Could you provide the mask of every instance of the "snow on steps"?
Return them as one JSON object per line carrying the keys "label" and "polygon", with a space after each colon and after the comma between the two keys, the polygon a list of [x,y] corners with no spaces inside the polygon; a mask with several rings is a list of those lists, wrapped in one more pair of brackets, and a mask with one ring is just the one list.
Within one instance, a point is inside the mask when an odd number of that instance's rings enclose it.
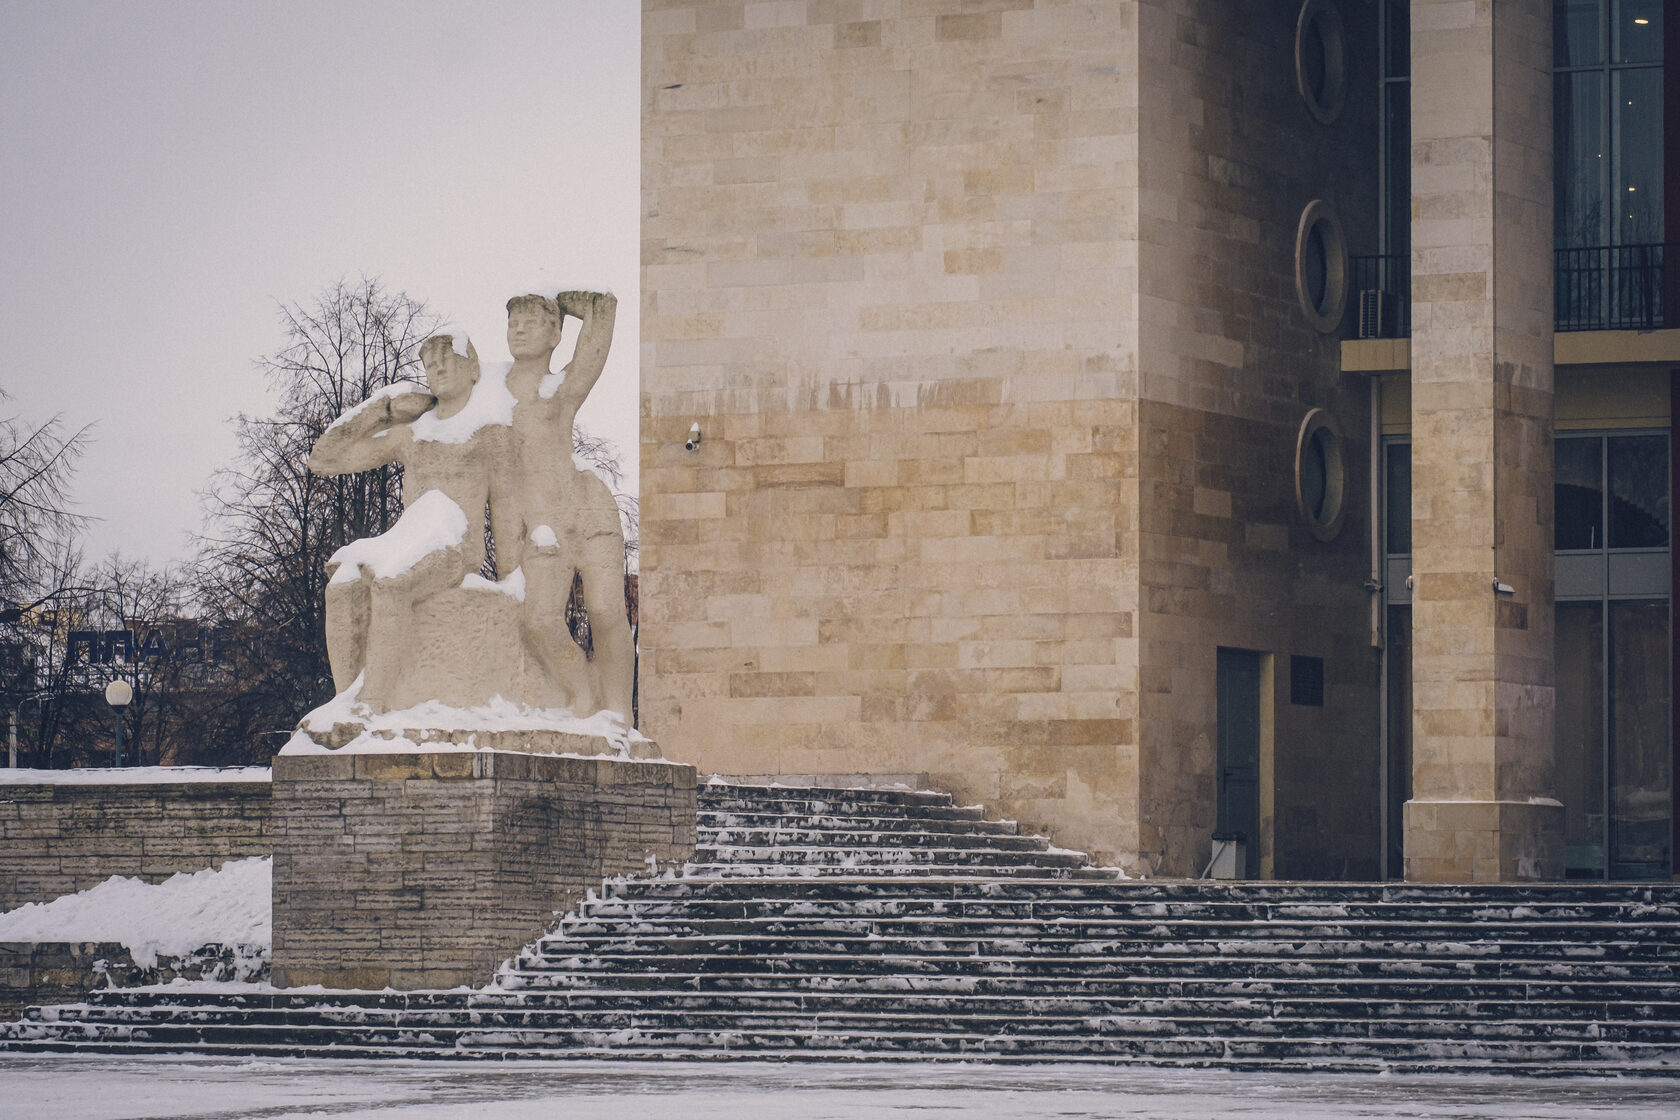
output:
{"label": "snow on steps", "polygon": [[1680,887],[1617,884],[1462,887],[1411,885],[1126,881],[935,793],[710,784],[700,792],[700,851],[680,875],[614,881],[504,967],[498,986],[476,992],[339,993],[163,988],[102,992],[82,1004],[34,1009],[22,1023],[0,1027],[0,1047],[239,1054],[507,1058],[734,1058],[1124,1062],[1226,1068],[1680,1074]]}

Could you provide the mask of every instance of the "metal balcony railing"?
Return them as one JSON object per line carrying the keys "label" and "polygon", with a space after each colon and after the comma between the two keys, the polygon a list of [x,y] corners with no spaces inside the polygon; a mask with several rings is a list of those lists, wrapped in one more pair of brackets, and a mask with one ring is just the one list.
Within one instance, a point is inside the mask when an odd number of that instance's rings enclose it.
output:
{"label": "metal balcony railing", "polygon": [[1356,338],[1410,337],[1410,258],[1406,253],[1349,257],[1350,287],[1355,299]]}
{"label": "metal balcony railing", "polygon": [[1631,245],[1560,249],[1555,252],[1555,331],[1648,330],[1666,327],[1668,309],[1674,306],[1677,293],[1668,290],[1680,278],[1665,271],[1668,244],[1638,244]]}
{"label": "metal balcony railing", "polygon": [[[1645,244],[1559,249],[1555,251],[1555,332],[1661,329],[1670,326],[1680,327],[1680,243],[1651,243]],[[1350,287],[1353,294],[1356,338],[1405,337],[1410,335],[1410,260],[1405,254],[1350,256]]]}

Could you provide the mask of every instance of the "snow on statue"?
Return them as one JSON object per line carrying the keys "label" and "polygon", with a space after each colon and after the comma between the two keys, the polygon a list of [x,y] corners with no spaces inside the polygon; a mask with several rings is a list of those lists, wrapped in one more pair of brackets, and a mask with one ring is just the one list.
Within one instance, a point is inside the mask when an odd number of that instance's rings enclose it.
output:
{"label": "snow on statue", "polygon": [[[420,348],[430,393],[392,386],[339,417],[318,440],[307,464],[314,473],[330,476],[401,464],[405,512],[388,531],[341,547],[328,562],[327,639],[337,697],[307,716],[287,751],[342,748],[398,750],[443,744],[537,751],[598,753],[603,738],[620,753],[646,754],[647,742],[627,728],[635,664],[624,596],[622,531],[616,503],[603,481],[571,460],[574,415],[602,372],[611,340],[617,301],[609,294],[568,290],[555,298],[524,294],[509,301],[508,344],[514,363],[481,363],[471,342],[458,330],[432,336]],[[581,576],[596,656],[591,660],[570,636],[565,609],[576,576]],[[572,361],[558,374],[548,369],[567,314],[582,324]],[[495,581],[483,577],[487,520],[497,564]]]}

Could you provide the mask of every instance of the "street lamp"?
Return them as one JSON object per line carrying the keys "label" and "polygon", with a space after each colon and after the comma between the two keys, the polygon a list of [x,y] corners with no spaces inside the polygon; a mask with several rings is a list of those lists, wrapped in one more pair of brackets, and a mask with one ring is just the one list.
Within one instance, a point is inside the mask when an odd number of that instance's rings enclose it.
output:
{"label": "street lamp", "polygon": [[122,727],[122,710],[133,700],[133,690],[125,680],[117,679],[109,683],[104,690],[104,697],[114,712],[116,733],[115,767],[120,768],[123,764]]}
{"label": "street lamp", "polygon": [[32,701],[38,702],[46,700],[53,695],[52,690],[42,690],[25,697],[14,706],[10,714],[8,745],[8,768],[17,769],[17,736],[18,724],[23,706]]}

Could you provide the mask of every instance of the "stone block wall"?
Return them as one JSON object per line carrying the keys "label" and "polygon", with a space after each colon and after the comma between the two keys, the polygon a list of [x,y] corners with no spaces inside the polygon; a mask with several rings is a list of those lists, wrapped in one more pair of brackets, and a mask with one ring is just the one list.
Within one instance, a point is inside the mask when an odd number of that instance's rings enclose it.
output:
{"label": "stone block wall", "polygon": [[230,861],[270,854],[272,843],[270,785],[267,780],[90,784],[0,783],[0,911],[47,901],[92,887],[115,874],[159,882],[178,872],[194,872]]}
{"label": "stone block wall", "polygon": [[663,761],[625,761],[480,751],[401,754],[282,755],[276,758],[273,975],[276,985],[418,989],[484,983],[499,963],[547,928],[607,876],[648,871],[648,856],[668,864],[690,857],[695,843],[695,770]]}
{"label": "stone block wall", "polygon": [[[1168,875],[1196,874],[1206,864],[1216,811],[1216,651],[1221,646],[1260,652],[1272,661],[1271,759],[1261,758],[1262,874],[1285,878],[1375,878],[1379,873],[1377,650],[1372,640],[1369,436],[1371,387],[1365,378],[1341,373],[1340,347],[1357,314],[1351,300],[1338,330],[1321,334],[1302,310],[1295,287],[1295,233],[1307,204],[1319,199],[1340,217],[1350,254],[1377,252],[1376,5],[1335,1],[1344,25],[1346,92],[1341,112],[1327,125],[1314,118],[1296,84],[1297,3],[1232,4],[1221,0],[1140,0],[1137,9],[1139,116],[1138,378],[1140,755],[1140,862]],[[1315,407],[1334,417],[1343,439],[1346,519],[1334,540],[1317,540],[1296,508],[1294,466],[1299,426]],[[1323,659],[1324,706],[1292,705],[1288,678],[1292,654]]]}
{"label": "stone block wall", "polygon": [[[643,543],[643,723],[670,755],[722,773],[927,772],[932,783],[1112,861],[1136,851],[1136,508],[1137,132],[1134,5],[1103,0],[1049,4],[1028,0],[764,3],[651,0],[644,4]],[[682,447],[696,420],[704,439],[694,454]]]}
{"label": "stone block wall", "polygon": [[[673,756],[722,773],[926,771],[934,784],[1137,872],[1183,875],[1201,870],[1214,826],[1214,664],[1219,645],[1325,658],[1326,706],[1293,710],[1279,681],[1265,866],[1277,874],[1371,877],[1377,873],[1377,659],[1370,632],[1366,384],[1340,375],[1338,337],[1314,332],[1294,299],[1294,230],[1303,207],[1323,197],[1341,213],[1352,252],[1375,252],[1376,142],[1370,5],[1338,4],[1348,24],[1349,105],[1334,125],[1316,124],[1294,88],[1295,5],[1135,0],[644,0],[642,409],[644,723]],[[1293,436],[1312,407],[1329,409],[1347,437],[1349,519],[1336,542],[1315,541],[1293,511]],[[696,452],[682,446],[694,422],[704,435]]]}

